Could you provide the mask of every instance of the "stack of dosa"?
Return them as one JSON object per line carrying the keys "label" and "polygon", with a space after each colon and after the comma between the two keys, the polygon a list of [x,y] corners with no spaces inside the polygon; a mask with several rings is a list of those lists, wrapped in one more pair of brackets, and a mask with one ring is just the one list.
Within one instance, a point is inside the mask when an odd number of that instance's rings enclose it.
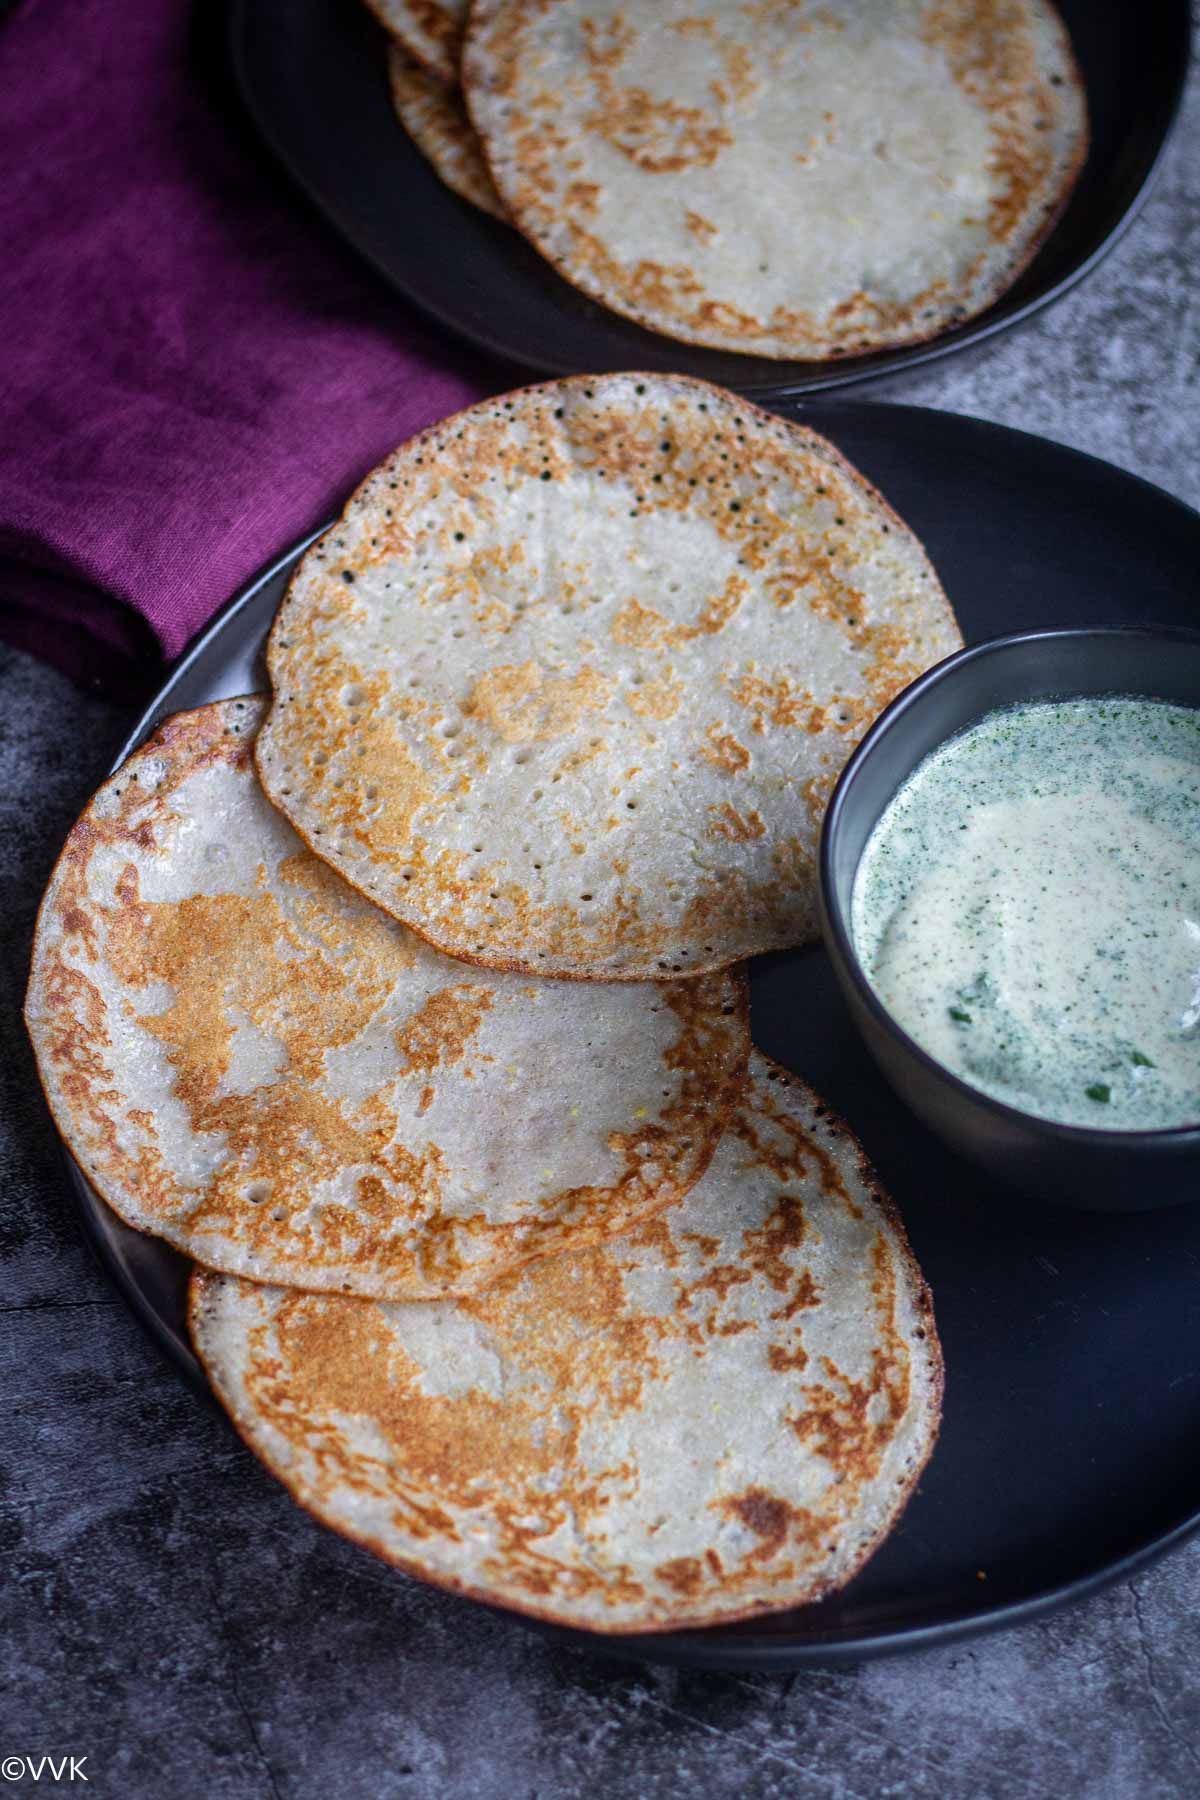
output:
{"label": "stack of dosa", "polygon": [[848,1581],[898,1517],[931,1450],[938,1424],[943,1371],[929,1301],[900,1227],[872,1186],[854,1141],[805,1088],[759,1057],[745,1101],[707,1174],[683,1202],[619,1240],[532,1264],[475,1299],[447,1306],[356,1303],[203,1275],[193,1287],[195,1345],[240,1432],[300,1501],[324,1521],[422,1578],[533,1614],[600,1631],[637,1631],[714,1623],[809,1601]]}
{"label": "stack of dosa", "polygon": [[414,1574],[512,1607],[592,1629],[641,1631],[730,1619],[810,1600],[847,1580],[897,1519],[937,1435],[942,1367],[928,1297],[899,1225],[850,1134],[797,1079],[751,1054],[741,956],[810,935],[813,839],[827,790],[855,738],[897,686],[959,642],[951,611],[918,542],[826,440],[686,379],[618,376],[558,383],[475,408],[412,441],[374,474],[298,570],[271,637],[272,700],[232,699],[168,721],[99,792],[70,835],[40,914],[27,1012],[45,1090],[65,1140],[98,1190],[123,1217],[196,1258],[191,1317],[196,1346],[240,1431],[305,1506]]}
{"label": "stack of dosa", "polygon": [[441,956],[359,897],[309,852],[269,804],[255,777],[249,749],[264,708],[260,701],[232,701],[175,717],[103,787],[72,832],[43,902],[27,1011],[47,1096],[69,1147],[95,1186],[130,1225],[159,1234],[206,1265],[265,1280],[404,1299],[472,1291],[519,1262],[623,1229],[688,1191],[712,1155],[743,1078],[748,1042],[743,983],[722,975],[687,983],[679,994],[643,984],[591,992],[468,969]]}

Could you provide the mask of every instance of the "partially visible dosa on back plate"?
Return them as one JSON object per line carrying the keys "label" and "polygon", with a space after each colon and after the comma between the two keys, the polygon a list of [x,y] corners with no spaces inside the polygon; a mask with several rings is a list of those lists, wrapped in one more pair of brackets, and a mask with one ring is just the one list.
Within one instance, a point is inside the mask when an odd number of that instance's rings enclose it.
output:
{"label": "partially visible dosa on back plate", "polygon": [[1063,207],[1086,153],[1087,121],[1083,86],[1064,27],[1048,0],[695,0],[665,7],[656,0],[476,0],[462,60],[464,90],[503,201],[514,222],[569,281],[609,307],[676,339],[769,356],[816,359],[919,341],[982,311],[1012,284]]}
{"label": "partially visible dosa on back plate", "polygon": [[464,107],[460,91],[430,75],[396,43],[389,50],[389,79],[394,107],[405,130],[444,183],[463,198],[498,219],[505,216],[476,135]]}
{"label": "partially visible dosa on back plate", "polygon": [[683,1202],[619,1240],[530,1265],[475,1299],[440,1305],[391,1306],[294,1293],[203,1274],[193,1281],[191,1317],[195,1347],[241,1434],[306,1508],[412,1574],[520,1611],[599,1631],[643,1631],[713,1623],[808,1602],[849,1580],[896,1521],[932,1449],[939,1423],[943,1369],[929,1299],[900,1225],[874,1184],[856,1143],[805,1086],[761,1058],[752,1058],[750,1089],[706,1174]]}
{"label": "partially visible dosa on back plate", "polygon": [[302,561],[272,630],[268,658],[275,698],[255,753],[267,791],[316,851],[378,903],[453,956],[495,967],[600,979],[673,977],[809,938],[815,930],[815,844],[825,801],[839,769],[873,717],[911,678],[960,644],[951,609],[915,536],[825,439],[706,384],[681,377],[626,375],[563,380],[479,405],[412,439],[363,484],[338,523]]}
{"label": "partially visible dosa on back plate", "polygon": [[468,14],[468,0],[367,0],[367,4],[395,41],[432,76],[451,87],[457,87],[462,36]]}
{"label": "partially visible dosa on back plate", "polygon": [[666,991],[648,985],[594,991],[471,969],[449,961],[362,899],[307,850],[262,794],[249,752],[262,701],[229,701],[170,719],[98,794],[68,838],[40,914],[26,1013],[43,1082],[59,1128],[84,1172],[119,1215],[212,1266],[261,1279],[396,1298],[473,1290],[520,1261],[623,1229],[680,1196],[705,1168],[743,1079],[749,1043],[741,981],[717,976]]}

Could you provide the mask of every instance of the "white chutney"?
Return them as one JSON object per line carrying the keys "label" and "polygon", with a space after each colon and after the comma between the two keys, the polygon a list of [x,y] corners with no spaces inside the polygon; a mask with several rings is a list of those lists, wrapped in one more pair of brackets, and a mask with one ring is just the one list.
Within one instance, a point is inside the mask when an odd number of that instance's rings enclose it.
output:
{"label": "white chutney", "polygon": [[894,797],[875,826],[856,874],[851,926],[857,953],[883,1005],[919,1044],[966,1082],[1031,1114],[1071,1124],[1125,1131],[1200,1124],[1200,711],[1152,700],[1106,696],[1030,703],[993,712],[928,755]]}

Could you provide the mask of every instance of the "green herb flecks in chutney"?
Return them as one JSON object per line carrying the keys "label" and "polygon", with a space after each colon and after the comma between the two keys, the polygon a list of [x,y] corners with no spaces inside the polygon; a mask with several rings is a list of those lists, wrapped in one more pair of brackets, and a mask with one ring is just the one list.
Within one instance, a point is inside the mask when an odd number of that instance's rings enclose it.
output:
{"label": "green herb flecks in chutney", "polygon": [[1038,1116],[1109,1129],[1156,1129],[1200,1123],[1200,712],[1166,703],[1116,696],[1032,703],[991,713],[928,756],[891,801],[864,851],[853,895],[853,933],[867,975],[892,1016],[932,1055],[981,1090]]}

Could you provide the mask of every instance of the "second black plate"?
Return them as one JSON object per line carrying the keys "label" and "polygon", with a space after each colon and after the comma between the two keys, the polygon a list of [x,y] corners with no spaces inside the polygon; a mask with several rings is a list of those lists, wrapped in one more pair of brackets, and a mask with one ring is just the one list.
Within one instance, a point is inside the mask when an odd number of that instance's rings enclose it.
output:
{"label": "second black plate", "polygon": [[[1113,1217],[1051,1209],[998,1189],[926,1134],[881,1080],[853,1028],[821,950],[756,959],[751,968],[755,1041],[806,1076],[852,1123],[899,1203],[932,1289],[947,1362],[947,1394],[941,1442],[899,1527],[850,1586],[820,1605],[735,1625],[647,1638],[559,1634],[602,1654],[730,1668],[789,1668],[931,1643],[1026,1617],[1125,1573],[1200,1522],[1200,1206]],[[833,405],[802,409],[885,494],[922,537],[954,603],[968,641],[1043,624],[1196,623],[1200,516],[1158,490],[1099,461],[1035,437],[943,413],[893,406]],[[259,651],[300,545],[239,596],[180,664],[134,732],[127,753],[165,713],[265,686]],[[182,1310],[187,1263],[167,1245],[124,1227],[74,1170],[84,1221],[124,1293],[167,1350],[201,1383]]]}
{"label": "second black plate", "polygon": [[1190,26],[1188,0],[1058,0],[1083,70],[1091,120],[1091,151],[1067,211],[1034,261],[1011,290],[979,317],[927,344],[823,363],[781,362],[678,344],[609,312],[571,287],[512,229],[482,214],[446,189],[397,123],[387,91],[384,36],[359,0],[230,0],[233,69],[242,97],[267,145],[326,218],[395,290],[462,338],[504,360],[547,375],[637,369],[688,372],[763,398],[828,389],[940,357],[1015,323],[1064,292],[1102,257],[1134,215],[1146,191],[1178,105],[1188,61]]}

